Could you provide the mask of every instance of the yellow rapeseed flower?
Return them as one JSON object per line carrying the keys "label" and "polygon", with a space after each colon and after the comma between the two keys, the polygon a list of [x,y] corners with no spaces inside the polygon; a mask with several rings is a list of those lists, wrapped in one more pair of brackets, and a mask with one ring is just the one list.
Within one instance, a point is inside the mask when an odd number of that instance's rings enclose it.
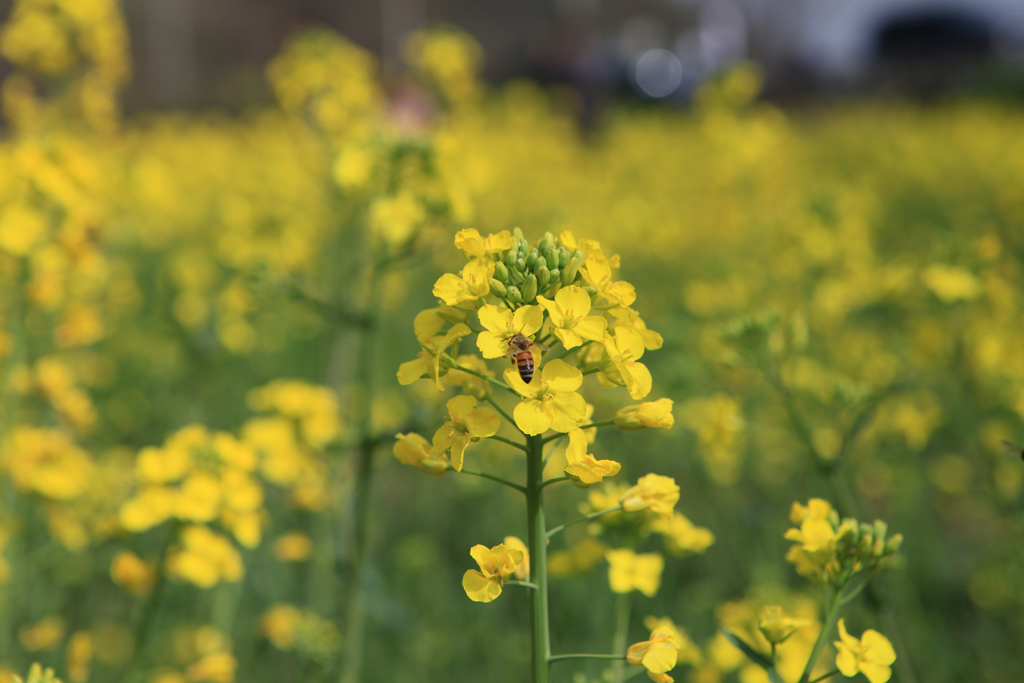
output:
{"label": "yellow rapeseed flower", "polygon": [[662,534],[665,540],[666,547],[671,554],[682,555],[699,554],[705,552],[715,541],[715,535],[709,530],[695,525],[685,516],[675,511],[670,520],[660,516],[655,518],[651,524],[652,531]]}
{"label": "yellow rapeseed flower", "polygon": [[20,490],[33,492],[53,500],[68,501],[82,496],[91,486],[95,472],[95,466],[90,456],[66,434],[58,430],[17,425],[11,430],[0,449],[0,467],[8,470],[13,481]]}
{"label": "yellow rapeseed flower", "polygon": [[480,323],[486,329],[477,336],[477,346],[485,360],[504,357],[509,348],[509,339],[519,333],[531,338],[540,329],[543,322],[543,312],[540,306],[533,305],[519,307],[514,313],[506,307],[489,304],[480,308],[478,312]]}
{"label": "yellow rapeseed flower", "polygon": [[674,425],[674,418],[672,413],[673,401],[667,398],[663,398],[653,402],[646,402],[638,405],[626,406],[617,412],[615,418],[615,426],[624,431],[633,431],[651,428],[668,429]]}
{"label": "yellow rapeseed flower", "polygon": [[648,553],[638,554],[629,549],[607,550],[605,556],[609,563],[609,582],[612,591],[618,593],[626,593],[637,590],[649,597],[653,597],[657,592],[660,586],[661,575],[664,568],[664,558],[658,553]]}
{"label": "yellow rapeseed flower", "polygon": [[626,659],[631,664],[644,666],[647,670],[650,678],[659,683],[670,683],[675,680],[666,673],[676,666],[678,659],[678,649],[673,629],[658,627],[652,631],[649,640],[636,643],[628,647]]}
{"label": "yellow rapeseed flower", "polygon": [[408,385],[423,377],[428,377],[433,380],[436,388],[439,392],[444,390],[444,384],[439,377],[443,376],[441,365],[441,354],[463,337],[471,333],[471,329],[466,324],[458,323],[451,328],[446,334],[437,336],[421,343],[422,348],[416,359],[401,364],[397,373],[399,384]]}
{"label": "yellow rapeseed flower", "polygon": [[587,453],[588,440],[583,431],[577,428],[568,432],[569,443],[566,449],[566,458],[568,463],[564,470],[566,475],[575,483],[583,488],[602,481],[604,477],[613,476],[619,472],[621,465],[617,462],[610,460],[598,460],[591,454]]}
{"label": "yellow rapeseed flower", "polygon": [[130,551],[118,551],[111,562],[110,574],[113,581],[118,585],[137,595],[147,595],[152,589],[158,576],[156,566],[143,560]]}
{"label": "yellow rapeseed flower", "polygon": [[629,283],[624,281],[612,282],[611,273],[612,264],[608,259],[598,254],[594,254],[587,257],[585,265],[579,269],[586,283],[598,290],[598,296],[613,304],[624,307],[629,307],[636,299],[635,288]]}
{"label": "yellow rapeseed flower", "polygon": [[66,626],[65,621],[62,617],[54,615],[46,617],[32,624],[23,627],[18,630],[18,640],[24,650],[31,652],[55,649],[64,638]]}
{"label": "yellow rapeseed flower", "polygon": [[633,399],[641,399],[651,392],[652,385],[652,377],[647,367],[638,361],[644,353],[644,344],[642,336],[636,329],[627,327],[617,327],[603,341],[605,349],[615,368],[619,377]]}
{"label": "yellow rapeseed flower", "polygon": [[449,451],[452,466],[458,471],[462,470],[464,453],[469,444],[482,438],[494,435],[500,427],[501,422],[494,410],[486,406],[476,407],[477,399],[468,395],[460,395],[448,400],[449,419],[438,429],[433,438],[433,450],[436,455]]}
{"label": "yellow rapeseed flower", "polygon": [[449,461],[446,453],[435,454],[430,443],[423,437],[417,433],[402,434],[395,434],[396,442],[393,447],[393,452],[396,458],[403,464],[414,466],[422,472],[436,476],[443,474],[449,469]]}
{"label": "yellow rapeseed flower", "polygon": [[488,258],[474,258],[462,270],[459,276],[449,273],[442,275],[434,285],[433,294],[449,306],[461,306],[467,308],[476,308],[475,304],[490,295],[490,281],[494,274],[495,268],[495,262]]}
{"label": "yellow rapeseed flower", "polygon": [[240,580],[244,572],[241,557],[238,552],[226,538],[204,526],[192,525],[184,528],[180,535],[182,544],[167,558],[168,575],[177,580],[189,582],[203,588],[209,588],[222,581],[233,582]]}
{"label": "yellow rapeseed flower", "polygon": [[497,233],[491,234],[484,239],[476,229],[464,229],[455,234],[455,246],[463,251],[468,259],[487,256],[509,250],[515,243],[515,237],[507,230],[503,230]]}
{"label": "yellow rapeseed flower", "polygon": [[626,512],[632,512],[648,509],[653,513],[668,519],[672,518],[674,505],[678,502],[680,493],[679,487],[672,478],[651,473],[640,478],[635,485],[624,492],[619,501]]}
{"label": "yellow rapeseed flower", "polygon": [[313,543],[309,536],[300,532],[289,532],[280,535],[274,542],[273,549],[275,558],[283,562],[301,562],[309,559],[313,550]]}
{"label": "yellow rapeseed flower", "polygon": [[515,575],[519,566],[524,560],[524,554],[520,549],[501,544],[489,549],[485,546],[478,544],[471,549],[471,555],[479,565],[480,570],[467,570],[463,578],[463,587],[470,599],[477,602],[491,602],[501,594],[503,585]]}
{"label": "yellow rapeseed flower", "polygon": [[845,676],[852,677],[861,672],[872,683],[884,683],[890,679],[892,673],[891,666],[897,657],[889,640],[882,634],[872,629],[866,630],[859,640],[848,633],[843,619],[839,619],[838,626],[841,640],[833,642],[837,649],[836,666]]}
{"label": "yellow rapeseed flower", "polygon": [[759,630],[770,643],[777,645],[782,643],[786,640],[798,629],[810,625],[812,621],[805,619],[798,619],[785,616],[781,606],[776,605],[772,606],[764,606],[758,614],[757,621]]}
{"label": "yellow rapeseed flower", "polygon": [[588,316],[591,309],[591,300],[589,295],[579,287],[572,285],[560,289],[555,295],[554,301],[538,295],[537,300],[547,312],[553,325],[552,330],[567,350],[583,344],[583,340],[600,341],[604,339],[606,334],[607,320],[599,316]]}
{"label": "yellow rapeseed flower", "polygon": [[564,361],[557,359],[547,363],[530,384],[526,384],[515,369],[507,369],[504,374],[505,382],[524,398],[515,408],[513,416],[518,427],[525,433],[531,435],[541,434],[549,429],[565,433],[577,427],[585,415],[586,401],[575,391],[581,386],[583,377],[581,372]]}

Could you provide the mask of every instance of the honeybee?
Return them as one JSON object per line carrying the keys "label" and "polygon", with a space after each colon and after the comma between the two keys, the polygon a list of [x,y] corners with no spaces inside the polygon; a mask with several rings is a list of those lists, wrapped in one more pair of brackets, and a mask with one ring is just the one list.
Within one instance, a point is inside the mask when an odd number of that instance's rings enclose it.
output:
{"label": "honeybee", "polygon": [[1007,454],[1016,458],[1020,458],[1024,459],[1024,448],[1013,443],[1003,440],[1002,445],[1004,450]]}
{"label": "honeybee", "polygon": [[531,348],[541,351],[549,350],[549,347],[541,343],[533,342],[520,332],[509,338],[508,348],[505,355],[511,359],[512,364],[516,365],[521,378],[526,384],[530,383],[534,375],[534,359]]}

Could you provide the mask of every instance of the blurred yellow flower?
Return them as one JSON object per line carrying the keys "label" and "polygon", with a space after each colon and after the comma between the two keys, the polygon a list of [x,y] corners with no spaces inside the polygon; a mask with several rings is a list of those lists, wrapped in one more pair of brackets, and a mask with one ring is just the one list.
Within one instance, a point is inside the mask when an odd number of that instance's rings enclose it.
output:
{"label": "blurred yellow flower", "polygon": [[785,616],[781,606],[774,605],[772,606],[764,606],[758,614],[757,621],[759,630],[770,643],[777,645],[787,640],[797,629],[802,628],[811,624],[810,620],[793,618]]}
{"label": "blurred yellow flower", "polygon": [[110,574],[113,581],[118,585],[137,595],[146,595],[151,591],[157,579],[157,570],[156,566],[143,560],[132,552],[123,550],[116,553],[111,563]]}
{"label": "blurred yellow flower", "polygon": [[168,575],[177,580],[190,582],[202,588],[209,588],[221,582],[235,582],[242,578],[244,571],[241,556],[228,539],[204,526],[192,525],[184,528],[180,533],[181,546],[174,550],[167,559]]}
{"label": "blurred yellow flower", "polygon": [[468,259],[496,254],[510,249],[515,244],[515,238],[507,229],[494,234],[490,234],[484,239],[476,229],[464,229],[455,234],[455,246],[463,251]]}
{"label": "blurred yellow flower", "polygon": [[395,434],[396,442],[393,447],[393,452],[396,458],[403,464],[414,466],[422,472],[436,476],[443,474],[449,469],[449,461],[446,453],[435,454],[431,445],[425,438],[418,434],[413,433],[405,434]]}
{"label": "blurred yellow flower", "polygon": [[715,536],[710,530],[694,525],[687,517],[676,511],[669,520],[659,515],[651,521],[651,530],[664,536],[666,548],[671,553],[677,555],[699,554],[705,552],[715,541]]}
{"label": "blurred yellow flower", "polygon": [[312,553],[313,547],[312,541],[307,534],[299,532],[290,532],[280,535],[275,541],[273,547],[274,556],[280,561],[285,562],[301,562],[309,559]]}
{"label": "blurred yellow flower", "polygon": [[463,323],[457,323],[446,334],[437,336],[421,343],[422,349],[414,360],[405,362],[400,365],[397,375],[400,384],[408,385],[423,377],[428,377],[433,380],[435,387],[439,392],[444,390],[444,384],[440,378],[443,374],[441,370],[441,355],[460,339],[471,333],[471,329]]}
{"label": "blurred yellow flower", "polygon": [[648,428],[670,429],[674,424],[674,418],[672,414],[673,401],[667,398],[663,398],[653,402],[646,402],[638,405],[626,406],[617,412],[615,418],[615,426],[624,431],[635,431]]}
{"label": "blurred yellow flower", "polygon": [[32,624],[23,627],[18,630],[18,641],[26,651],[31,652],[54,649],[59,646],[65,635],[66,624],[64,618],[56,615],[46,617]]}
{"label": "blurred yellow flower", "polygon": [[674,479],[652,473],[640,478],[635,485],[624,492],[621,496],[619,501],[625,511],[630,512],[648,509],[654,514],[660,515],[667,520],[671,520],[673,515],[673,509],[679,498],[680,490]]}
{"label": "blurred yellow flower", "polygon": [[659,553],[648,553],[638,554],[628,549],[607,550],[605,556],[609,563],[609,582],[612,591],[618,593],[626,593],[637,590],[649,597],[653,597],[657,592],[660,586],[661,576],[664,566],[664,559]]}

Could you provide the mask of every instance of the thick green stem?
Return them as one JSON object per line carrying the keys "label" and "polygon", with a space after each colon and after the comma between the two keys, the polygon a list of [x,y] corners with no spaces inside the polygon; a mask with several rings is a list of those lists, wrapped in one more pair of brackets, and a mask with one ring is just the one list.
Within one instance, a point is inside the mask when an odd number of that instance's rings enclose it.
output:
{"label": "thick green stem", "polygon": [[528,541],[530,556],[530,578],[537,588],[531,595],[532,647],[532,657],[533,683],[549,683],[550,634],[549,629],[547,569],[546,551],[547,536],[543,505],[543,439],[539,436],[527,436],[527,484],[526,488],[527,504]]}
{"label": "thick green stem", "polygon": [[839,612],[844,603],[840,598],[843,590],[839,590],[824,607],[827,611],[823,622],[821,631],[815,643],[804,670],[798,683],[808,683],[813,669],[830,638],[831,633],[838,619]]}

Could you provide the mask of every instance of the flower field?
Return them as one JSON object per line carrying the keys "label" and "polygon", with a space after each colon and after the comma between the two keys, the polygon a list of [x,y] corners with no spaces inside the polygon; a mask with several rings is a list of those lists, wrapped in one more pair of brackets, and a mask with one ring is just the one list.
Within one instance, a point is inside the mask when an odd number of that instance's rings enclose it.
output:
{"label": "flower field", "polygon": [[372,55],[323,28],[295,34],[265,70],[276,101],[240,114],[167,112],[125,116],[119,102],[131,72],[126,29],[116,0],[17,0],[0,34],[0,53],[12,68],[3,85],[0,147],[0,682],[254,683],[394,681],[804,683],[821,680],[1014,682],[1024,680],[1024,464],[1016,443],[1024,443],[1024,110],[997,101],[875,102],[787,112],[761,101],[758,68],[743,65],[706,84],[688,111],[624,104],[607,109],[593,129],[578,126],[573,93],[522,82],[490,87],[479,78],[483,50],[456,29],[421,31],[408,38],[402,93],[386,84]]}

